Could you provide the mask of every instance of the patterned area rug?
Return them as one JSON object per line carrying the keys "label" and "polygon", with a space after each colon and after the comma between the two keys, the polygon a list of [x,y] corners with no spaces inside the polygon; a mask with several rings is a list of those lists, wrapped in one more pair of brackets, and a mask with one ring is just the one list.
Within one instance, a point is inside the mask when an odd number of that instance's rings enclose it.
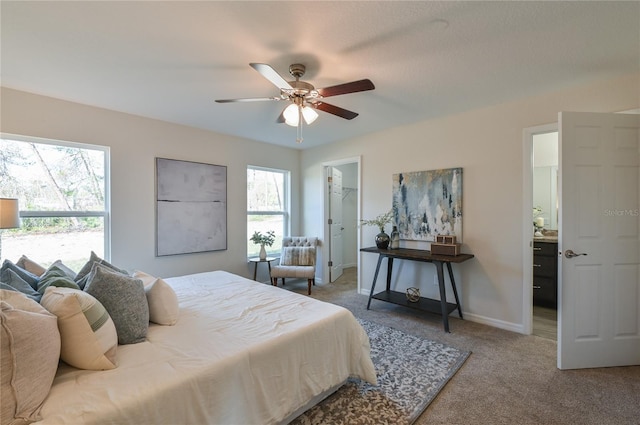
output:
{"label": "patterned area rug", "polygon": [[335,393],[290,423],[296,425],[336,425],[394,424],[411,425],[427,407],[449,380],[459,369],[471,353],[462,351],[442,344],[412,336],[398,330],[363,320],[359,320],[369,336],[371,344],[371,356],[378,375],[378,385],[374,386],[358,379],[351,379]]}

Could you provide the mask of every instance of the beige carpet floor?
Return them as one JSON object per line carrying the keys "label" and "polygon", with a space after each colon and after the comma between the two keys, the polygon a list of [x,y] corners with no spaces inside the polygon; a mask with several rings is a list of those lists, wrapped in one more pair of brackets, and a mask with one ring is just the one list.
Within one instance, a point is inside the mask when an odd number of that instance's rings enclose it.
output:
{"label": "beige carpet floor", "polygon": [[[356,269],[348,269],[343,277],[331,284],[318,284],[313,289],[312,297],[346,307],[358,317],[392,327],[414,335],[435,340],[472,353],[468,360],[415,423],[419,425],[433,424],[516,425],[628,425],[640,425],[640,366],[561,371],[556,368],[556,342],[547,338],[523,335],[457,318],[456,313],[450,316],[451,334],[444,333],[440,316],[422,313],[376,300],[372,301],[371,310],[366,310],[367,297],[356,293]],[[284,289],[306,294],[306,282],[288,281]]]}

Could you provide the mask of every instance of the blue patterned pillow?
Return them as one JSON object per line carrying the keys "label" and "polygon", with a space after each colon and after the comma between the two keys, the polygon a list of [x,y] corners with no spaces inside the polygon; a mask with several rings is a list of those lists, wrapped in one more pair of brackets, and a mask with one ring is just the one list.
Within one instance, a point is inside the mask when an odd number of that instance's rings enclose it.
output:
{"label": "blue patterned pillow", "polygon": [[107,267],[95,262],[88,277],[84,292],[94,296],[104,307],[115,324],[119,344],[130,344],[142,342],[146,339],[149,323],[149,310],[146,296],[142,280],[114,271]]}
{"label": "blue patterned pillow", "polygon": [[0,269],[0,280],[6,282],[9,280],[8,271],[10,270],[14,271],[17,275],[31,286],[35,290],[37,290],[37,285],[39,281],[39,277],[16,265],[7,259],[3,263]]}

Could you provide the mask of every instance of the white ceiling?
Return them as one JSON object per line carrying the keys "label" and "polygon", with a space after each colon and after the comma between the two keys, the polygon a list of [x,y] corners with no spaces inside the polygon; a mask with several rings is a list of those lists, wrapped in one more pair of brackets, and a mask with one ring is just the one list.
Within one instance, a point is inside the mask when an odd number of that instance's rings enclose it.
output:
{"label": "white ceiling", "polygon": [[[640,71],[640,2],[501,2],[413,1],[265,2],[163,1],[111,2],[1,1],[1,84],[7,87],[294,148],[309,148],[388,128],[602,79]],[[217,104],[213,99],[278,96],[278,89],[248,65],[251,61],[270,64],[289,81],[288,65],[303,62],[308,68],[304,79],[319,88],[369,77],[376,86],[376,90],[333,97],[327,102],[360,113],[352,122],[321,112],[317,122],[303,130],[304,143],[296,145],[296,129],[276,122],[285,102],[268,102]]]}

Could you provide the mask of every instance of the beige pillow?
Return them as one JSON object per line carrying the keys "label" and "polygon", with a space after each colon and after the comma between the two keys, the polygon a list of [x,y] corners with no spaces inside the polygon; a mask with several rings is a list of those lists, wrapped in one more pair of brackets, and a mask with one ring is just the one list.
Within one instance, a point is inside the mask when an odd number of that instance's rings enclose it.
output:
{"label": "beige pillow", "polygon": [[42,404],[49,392],[58,367],[60,352],[60,337],[56,323],[57,319],[37,303],[19,292],[0,290],[0,337],[0,384],[1,404],[0,424],[27,424],[41,419],[39,414]]}
{"label": "beige pillow", "polygon": [[46,268],[35,262],[24,255],[22,255],[20,259],[16,262],[16,265],[36,275],[36,276],[40,276],[46,272]]}
{"label": "beige pillow", "polygon": [[80,369],[97,370],[114,369],[116,365],[117,334],[114,323],[101,303],[91,295],[76,289],[50,286],[46,289],[41,301],[42,306],[58,317],[58,326],[61,338],[61,351],[60,358],[70,365]]}
{"label": "beige pillow", "polygon": [[135,271],[133,277],[142,280],[149,307],[149,320],[154,323],[162,325],[173,325],[177,322],[179,314],[179,308],[177,296],[173,288],[161,278],[157,278],[144,272],[139,271]]}

